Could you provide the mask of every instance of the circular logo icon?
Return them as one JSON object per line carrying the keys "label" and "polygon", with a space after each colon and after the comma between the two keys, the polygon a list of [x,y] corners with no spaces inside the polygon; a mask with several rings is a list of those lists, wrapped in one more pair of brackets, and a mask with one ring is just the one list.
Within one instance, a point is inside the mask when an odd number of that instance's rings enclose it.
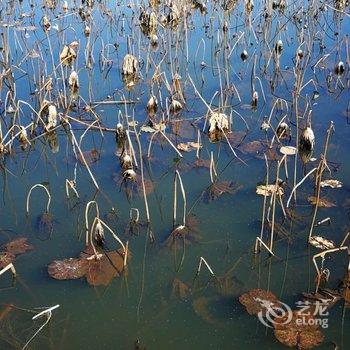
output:
{"label": "circular logo icon", "polygon": [[275,303],[268,300],[257,298],[254,299],[261,304],[262,310],[258,312],[258,317],[260,322],[267,327],[272,328],[274,323],[275,323],[274,319],[279,318],[285,317],[285,320],[283,322],[279,322],[279,324],[288,324],[292,319],[293,314],[291,308],[286,304],[281,302]]}

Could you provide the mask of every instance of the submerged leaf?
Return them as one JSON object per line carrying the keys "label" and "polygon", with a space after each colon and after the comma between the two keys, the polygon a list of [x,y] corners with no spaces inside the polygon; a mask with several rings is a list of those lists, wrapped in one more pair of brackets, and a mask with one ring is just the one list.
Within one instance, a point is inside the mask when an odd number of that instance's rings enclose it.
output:
{"label": "submerged leaf", "polygon": [[218,198],[224,194],[234,194],[242,188],[242,185],[240,185],[231,181],[224,181],[220,182],[216,182],[212,184],[209,188],[207,192],[209,201],[218,199]]}
{"label": "submerged leaf", "polygon": [[175,297],[181,300],[183,300],[187,299],[190,294],[190,287],[185,283],[180,280],[181,279],[175,278],[172,284],[172,297]]}
{"label": "submerged leaf", "polygon": [[251,315],[256,315],[261,311],[264,315],[267,310],[273,306],[279,306],[280,302],[277,298],[272,292],[260,289],[254,289],[244,294],[239,297],[239,300],[242,305],[244,305],[247,311]]}
{"label": "submerged leaf", "polygon": [[25,252],[33,249],[33,246],[29,245],[27,242],[27,238],[23,237],[19,238],[18,238],[5,244],[5,247],[6,251],[14,255],[17,255],[25,253]]}
{"label": "submerged leaf", "polygon": [[336,205],[335,203],[325,198],[319,198],[318,203],[317,202],[317,197],[313,196],[309,196],[308,199],[309,202],[313,205],[318,205],[318,207],[328,208],[335,207]]}

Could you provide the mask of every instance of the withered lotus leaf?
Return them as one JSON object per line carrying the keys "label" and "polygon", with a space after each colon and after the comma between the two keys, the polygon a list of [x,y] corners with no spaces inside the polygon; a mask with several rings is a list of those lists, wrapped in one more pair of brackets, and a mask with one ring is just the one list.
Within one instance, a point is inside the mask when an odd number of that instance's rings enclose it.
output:
{"label": "withered lotus leaf", "polygon": [[240,150],[244,153],[253,154],[261,152],[264,150],[264,146],[262,142],[258,141],[251,141],[240,146]]}
{"label": "withered lotus leaf", "polygon": [[123,270],[123,264],[124,258],[122,253],[117,251],[106,252],[101,259],[95,259],[89,260],[86,275],[87,282],[91,285],[96,286],[103,285],[107,286],[113,279],[115,277],[120,275]]}
{"label": "withered lotus leaf", "polygon": [[19,238],[18,238],[5,244],[5,247],[6,251],[10,253],[10,254],[17,255],[25,253],[25,252],[33,249],[33,246],[29,245],[27,242],[27,238],[23,237]]}
{"label": "withered lotus leaf", "polygon": [[303,350],[310,349],[319,345],[324,341],[324,337],[317,324],[316,325],[312,314],[301,314],[299,310],[297,311],[293,311],[293,315],[290,322],[286,322],[290,315],[287,314],[281,317],[274,318],[274,333],[278,341],[287,346],[292,347],[296,347]]}
{"label": "withered lotus leaf", "polygon": [[88,283],[93,286],[108,285],[113,279],[115,277],[120,275],[124,268],[124,256],[122,250],[106,252],[99,254],[98,260],[94,255],[93,247],[89,246],[82,252],[80,254],[79,258],[73,258],[53,261],[48,267],[48,272],[51,277],[59,280],[74,279],[78,279],[84,277],[86,277]]}
{"label": "withered lotus leaf", "polygon": [[78,279],[83,277],[87,273],[88,265],[88,261],[85,259],[70,258],[68,259],[60,260],[56,260],[49,264],[48,268],[48,272],[51,277],[55,279],[61,280],[74,279]]}
{"label": "withered lotus leaf", "polygon": [[182,300],[186,300],[190,294],[190,287],[185,283],[180,280],[181,279],[175,278],[172,284],[172,297],[175,297]]}
{"label": "withered lotus leaf", "polygon": [[254,289],[242,295],[239,298],[240,303],[245,306],[247,312],[251,315],[256,315],[260,312],[266,313],[268,307],[280,305],[280,302],[276,296],[272,292],[260,289]]}
{"label": "withered lotus leaf", "polygon": [[231,181],[224,181],[220,182],[217,182],[211,185],[209,189],[209,201],[211,200],[215,200],[217,199],[224,194],[234,194],[242,188],[242,186],[238,184]]}
{"label": "withered lotus leaf", "polygon": [[318,207],[327,208],[335,207],[336,205],[335,203],[325,198],[319,198],[318,203],[317,201],[317,197],[313,196],[310,196],[309,195],[308,200],[312,205],[318,205]]}
{"label": "withered lotus leaf", "polygon": [[9,252],[0,252],[0,269],[1,269],[5,268],[8,264],[12,263],[15,259],[15,255]]}

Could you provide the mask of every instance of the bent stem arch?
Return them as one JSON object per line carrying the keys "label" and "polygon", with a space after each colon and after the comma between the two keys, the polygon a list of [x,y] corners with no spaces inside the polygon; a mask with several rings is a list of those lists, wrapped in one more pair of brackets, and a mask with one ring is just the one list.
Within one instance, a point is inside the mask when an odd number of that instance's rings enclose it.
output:
{"label": "bent stem arch", "polygon": [[39,187],[44,189],[48,197],[48,199],[46,207],[46,213],[50,212],[49,211],[51,200],[51,196],[48,190],[44,185],[40,184],[36,184],[32,186],[28,193],[26,200],[26,212],[27,216],[29,214],[30,204],[30,199],[32,191],[36,188]]}

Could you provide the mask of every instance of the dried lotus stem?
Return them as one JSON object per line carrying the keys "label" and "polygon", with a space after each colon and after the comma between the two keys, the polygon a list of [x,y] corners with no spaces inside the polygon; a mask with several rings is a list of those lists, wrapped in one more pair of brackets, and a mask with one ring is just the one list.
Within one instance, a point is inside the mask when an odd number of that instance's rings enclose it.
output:
{"label": "dried lotus stem", "polygon": [[202,257],[200,257],[200,258],[196,274],[196,276],[198,276],[201,270],[202,265],[204,262],[204,266],[205,265],[212,276],[215,277],[215,275],[212,269],[206,260]]}
{"label": "dried lotus stem", "polygon": [[211,150],[210,157],[210,173],[211,183],[213,184],[215,181],[217,177],[217,173],[215,163],[213,157],[213,153]]}
{"label": "dried lotus stem", "polygon": [[86,246],[88,246],[89,242],[89,224],[88,215],[90,208],[90,206],[95,205],[96,215],[97,218],[99,218],[99,207],[97,202],[95,201],[89,201],[86,206],[85,211],[85,222],[86,242]]}
{"label": "dried lotus stem", "polygon": [[[130,220],[135,221],[133,222],[138,223],[140,214],[139,215],[139,211],[138,208],[131,208],[129,214],[129,216]],[[135,217],[133,213],[137,214],[136,215]]]}
{"label": "dried lotus stem", "polygon": [[12,273],[15,278],[16,276],[16,271],[14,266],[13,263],[10,263],[2,269],[0,271],[0,276],[6,272],[6,271],[11,270]]}
{"label": "dried lotus stem", "polygon": [[[321,280],[321,274],[322,272],[319,267],[317,263],[316,258],[320,258],[319,257],[322,259],[322,263],[325,259],[325,256],[328,254],[341,251],[344,250],[348,250],[349,252],[349,247],[347,246],[340,246],[339,248],[329,249],[330,250],[325,250],[319,253],[314,255],[312,259],[316,270],[317,276],[317,280],[315,292],[317,293]],[[350,268],[350,263],[348,269],[349,270]]]}
{"label": "dried lotus stem", "polygon": [[73,190],[73,191],[78,199],[79,197],[79,195],[76,189],[76,181],[74,180],[70,180],[66,179],[65,184],[66,191],[66,195],[69,199],[69,189]]}
{"label": "dried lotus stem", "polygon": [[177,181],[179,181],[180,186],[182,194],[183,200],[183,223],[182,227],[185,227],[186,225],[186,218],[187,204],[186,195],[183,184],[181,176],[178,170],[176,170],[174,181],[174,206],[173,215],[174,225],[176,225],[177,214]]}
{"label": "dried lotus stem", "polygon": [[126,260],[128,252],[128,243],[125,245],[112,229],[101,219],[97,217],[96,216],[90,230],[90,244],[94,247],[92,240],[92,236],[93,232],[97,225],[101,225],[107,229],[111,234],[112,236],[122,247],[124,255],[124,261],[123,263],[125,268],[126,264]]}
{"label": "dried lotus stem", "polygon": [[30,204],[30,197],[32,192],[35,188],[40,187],[44,189],[48,197],[48,199],[46,207],[46,213],[48,213],[50,208],[51,198],[51,196],[48,190],[44,185],[40,184],[36,184],[32,186],[28,193],[26,200],[26,212],[27,216],[29,214]]}

